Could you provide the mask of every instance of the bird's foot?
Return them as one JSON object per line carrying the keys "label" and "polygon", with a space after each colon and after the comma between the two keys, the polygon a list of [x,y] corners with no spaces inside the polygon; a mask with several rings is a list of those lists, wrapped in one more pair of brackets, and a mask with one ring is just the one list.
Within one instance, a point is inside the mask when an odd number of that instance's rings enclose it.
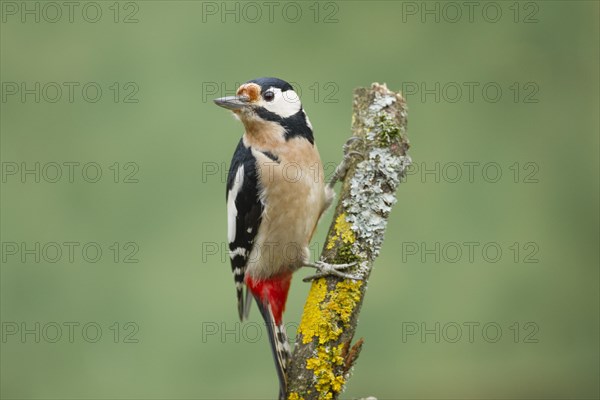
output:
{"label": "bird's foot", "polygon": [[329,188],[333,188],[337,181],[345,178],[348,171],[350,160],[353,156],[357,156],[364,159],[364,155],[362,152],[351,149],[352,145],[357,142],[362,142],[365,140],[363,138],[355,137],[354,136],[347,140],[343,147],[344,153],[344,157],[342,161],[336,168],[331,180],[328,184]]}
{"label": "bird's foot", "polygon": [[330,264],[322,261],[318,261],[314,263],[308,263],[304,266],[315,268],[319,271],[315,274],[307,277],[303,279],[304,282],[308,282],[322,277],[329,276],[336,276],[342,278],[356,280],[362,279],[360,276],[342,272],[340,271],[355,265],[357,264],[356,262],[344,264]]}

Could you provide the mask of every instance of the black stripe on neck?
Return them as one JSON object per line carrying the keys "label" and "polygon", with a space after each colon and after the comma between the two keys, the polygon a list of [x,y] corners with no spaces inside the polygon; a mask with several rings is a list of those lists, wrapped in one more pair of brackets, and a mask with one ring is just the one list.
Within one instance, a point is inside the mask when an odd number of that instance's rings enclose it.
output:
{"label": "black stripe on neck", "polygon": [[266,120],[278,123],[285,129],[285,139],[288,140],[295,137],[304,137],[312,144],[314,144],[314,138],[313,133],[307,123],[305,114],[301,108],[297,113],[285,118],[282,117],[277,114],[271,112],[262,107],[259,107],[255,109],[258,116],[265,120]]}

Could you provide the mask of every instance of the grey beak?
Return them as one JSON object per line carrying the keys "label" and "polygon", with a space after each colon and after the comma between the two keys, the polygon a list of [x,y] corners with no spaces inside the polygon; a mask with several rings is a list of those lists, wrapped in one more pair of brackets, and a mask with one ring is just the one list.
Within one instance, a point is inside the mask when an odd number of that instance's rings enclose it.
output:
{"label": "grey beak", "polygon": [[221,107],[231,110],[236,110],[240,109],[249,104],[249,98],[246,96],[227,96],[229,97],[224,97],[213,100],[215,104]]}

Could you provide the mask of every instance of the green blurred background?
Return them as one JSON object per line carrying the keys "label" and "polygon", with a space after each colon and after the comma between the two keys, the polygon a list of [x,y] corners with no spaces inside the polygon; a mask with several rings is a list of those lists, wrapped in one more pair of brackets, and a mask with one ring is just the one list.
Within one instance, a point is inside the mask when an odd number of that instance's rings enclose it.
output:
{"label": "green blurred background", "polygon": [[[223,176],[243,127],[210,99],[231,94],[237,84],[259,76],[277,76],[295,83],[315,128],[317,143],[329,173],[341,157],[341,146],[350,133],[352,89],[379,81],[398,91],[404,87],[409,106],[410,153],[416,166],[399,190],[399,202],[392,213],[383,249],[370,281],[356,336],[367,340],[343,399],[374,395],[381,399],[448,398],[598,398],[599,394],[599,157],[599,5],[595,1],[475,2],[471,18],[464,3],[372,1],[274,3],[271,22],[264,3],[158,1],[75,3],[72,23],[64,5],[61,19],[47,3],[3,1],[1,35],[2,266],[1,271],[1,398],[103,398],[266,399],[276,394],[276,375],[256,308],[248,324],[238,325],[233,283],[225,250],[226,232]],[[301,271],[293,284],[286,315],[291,331],[299,320],[308,286],[299,279],[310,271]],[[103,175],[96,184],[82,178],[83,164],[99,165]],[[85,261],[82,246],[94,242],[103,250],[98,262]],[[55,184],[53,165],[79,161],[71,184],[66,166]],[[313,254],[319,252],[332,212],[316,234]],[[40,183],[31,175],[20,176],[22,167],[33,168],[40,162]],[[23,81],[31,90],[40,81],[39,104],[32,93],[21,97]],[[39,262],[22,247],[32,248],[40,242]],[[71,263],[64,242],[77,242]],[[64,82],[76,82],[71,103]],[[58,243],[64,253],[54,262],[56,249],[47,243]],[[102,96],[93,104],[95,84],[102,88]],[[20,12],[38,7],[40,21],[33,15]],[[470,259],[466,242],[477,242]],[[57,84],[63,96],[54,103]],[[130,252],[137,263],[123,262]],[[88,180],[95,176],[94,168],[86,170]],[[92,81],[87,96],[80,89]],[[103,331],[94,344],[97,326]],[[57,324],[63,335],[55,340]],[[423,169],[439,170],[422,176]]]}

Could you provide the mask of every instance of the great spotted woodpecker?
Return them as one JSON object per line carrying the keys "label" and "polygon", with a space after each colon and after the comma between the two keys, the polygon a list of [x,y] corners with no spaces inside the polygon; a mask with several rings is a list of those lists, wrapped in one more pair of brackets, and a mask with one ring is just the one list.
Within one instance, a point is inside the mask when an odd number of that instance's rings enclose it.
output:
{"label": "great spotted woodpecker", "polygon": [[311,266],[322,270],[317,276],[332,274],[352,278],[349,274],[338,271],[350,265],[331,265],[320,262],[310,264],[308,247],[319,219],[334,197],[333,184],[325,185],[322,163],[314,140],[313,129],[297,95],[290,84],[277,78],[260,78],[249,81],[238,88],[236,95],[213,100],[216,104],[232,111],[243,124],[245,131],[235,150],[231,163],[226,188],[229,251],[236,289],[239,316],[242,321],[247,317],[253,296],[265,321],[280,383],[279,397],[284,399],[286,391],[286,367],[291,352],[282,319],[292,275],[301,266]]}

